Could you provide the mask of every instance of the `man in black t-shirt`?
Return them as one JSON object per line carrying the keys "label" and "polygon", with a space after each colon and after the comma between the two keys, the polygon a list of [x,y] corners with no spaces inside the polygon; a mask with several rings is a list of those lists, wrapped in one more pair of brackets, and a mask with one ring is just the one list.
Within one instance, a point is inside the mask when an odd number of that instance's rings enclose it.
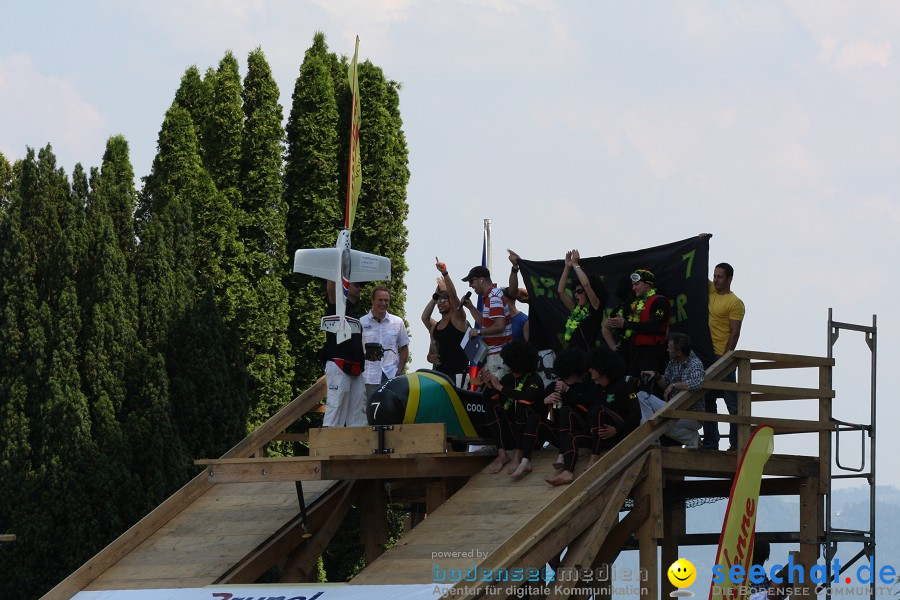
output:
{"label": "man in black t-shirt", "polygon": [[[327,384],[326,408],[322,427],[367,426],[365,386],[362,375],[364,367],[364,354],[361,331],[358,320],[360,315],[356,308],[360,294],[360,284],[350,282],[346,299],[345,317],[354,325],[355,331],[348,340],[338,344],[334,333],[327,332],[324,350],[326,386]],[[328,315],[336,314],[335,298],[336,288],[335,283],[329,280],[327,284],[328,302]]]}

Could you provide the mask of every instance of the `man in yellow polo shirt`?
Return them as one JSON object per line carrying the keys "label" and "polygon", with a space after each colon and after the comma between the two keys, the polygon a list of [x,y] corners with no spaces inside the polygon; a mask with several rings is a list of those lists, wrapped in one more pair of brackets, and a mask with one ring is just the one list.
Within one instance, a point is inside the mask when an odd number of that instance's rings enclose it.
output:
{"label": "man in yellow polo shirt", "polygon": [[[730,290],[734,272],[732,265],[723,262],[716,265],[712,279],[709,283],[709,328],[716,361],[726,352],[736,349],[745,312],[744,303]],[[733,391],[724,391],[712,390],[705,396],[706,412],[717,413],[716,401],[718,397],[722,397],[729,413],[733,415],[737,413],[737,394]],[[703,448],[718,449],[720,436],[717,422],[703,422],[704,435]],[[730,450],[736,450],[737,438],[737,430],[735,425],[731,423],[729,434]],[[734,371],[722,381],[736,381]]]}

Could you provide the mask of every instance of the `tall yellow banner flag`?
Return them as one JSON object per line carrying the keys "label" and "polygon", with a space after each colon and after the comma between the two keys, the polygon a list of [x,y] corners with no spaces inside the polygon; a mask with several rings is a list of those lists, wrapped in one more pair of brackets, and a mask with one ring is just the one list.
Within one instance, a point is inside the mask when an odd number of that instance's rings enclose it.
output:
{"label": "tall yellow banner flag", "polygon": [[[719,578],[714,575],[710,588],[709,600],[734,600],[746,598],[748,589],[747,577],[752,559],[760,485],[764,467],[774,449],[774,431],[771,426],[763,425],[756,429],[749,441],[741,458],[729,498],[715,564],[721,567]],[[730,568],[738,564],[743,567],[744,579],[738,583],[732,582],[728,575]]]}
{"label": "tall yellow banner flag", "polygon": [[348,77],[352,95],[351,126],[346,203],[345,218],[345,228],[352,231],[352,228],[362,181],[361,160],[359,137],[361,120],[358,77],[357,72],[357,64],[359,40],[357,35],[353,58],[348,70]]}

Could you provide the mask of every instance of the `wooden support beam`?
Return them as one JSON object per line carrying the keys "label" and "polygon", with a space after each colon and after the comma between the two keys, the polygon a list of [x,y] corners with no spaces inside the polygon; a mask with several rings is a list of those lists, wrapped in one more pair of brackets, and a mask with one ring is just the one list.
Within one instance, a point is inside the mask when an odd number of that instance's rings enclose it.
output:
{"label": "wooden support beam", "polygon": [[[737,394],[737,400],[738,406],[737,415],[744,418],[750,417],[752,412],[751,403],[751,391],[746,389],[751,385],[752,377],[750,366],[750,360],[744,359],[739,362],[737,372],[737,379],[741,388]],[[737,424],[737,434],[736,447],[739,452],[745,448],[750,438],[750,428],[748,424]],[[761,391],[779,391],[777,390],[758,390]]]}
{"label": "wooden support beam", "polygon": [[[674,476],[666,483],[666,504],[676,504],[692,498],[725,498],[729,496],[732,484],[732,479],[707,479],[682,481],[680,476]],[[799,495],[801,486],[806,478],[790,477],[766,478],[761,481],[760,496],[780,496],[789,495],[794,496]],[[672,486],[670,481],[677,478],[677,486]]]}
{"label": "wooden support beam", "polygon": [[283,568],[281,583],[304,582],[310,581],[315,574],[316,563],[333,537],[349,511],[353,502],[360,492],[363,486],[355,482],[345,482],[344,491],[327,507],[331,510],[323,511],[322,520],[317,522],[317,526],[311,538],[288,555]]}
{"label": "wooden support beam", "polygon": [[234,483],[311,480],[379,479],[434,477],[466,477],[476,474],[493,459],[490,454],[441,453],[432,455],[404,456],[381,455],[377,456],[336,456],[329,458],[301,457],[279,457],[252,459],[227,459],[196,461],[207,466],[207,478],[212,483]]}
{"label": "wooden support beam", "polygon": [[641,587],[640,599],[644,600],[657,600],[659,597],[659,587],[657,575],[660,568],[657,551],[657,539],[653,537],[653,533],[654,529],[652,521],[648,520],[639,528],[637,534],[639,549],[639,563],[642,569],[646,569],[650,575],[647,580]]}
{"label": "wooden support beam", "polygon": [[[819,494],[831,494],[832,442],[832,436],[830,432],[820,431],[818,441],[820,462],[819,481]],[[819,399],[819,421],[830,422],[832,418],[832,402],[831,397],[824,396]],[[832,372],[830,366],[824,366],[819,369],[819,388],[828,389],[832,386]]]}
{"label": "wooden support beam", "polygon": [[[799,555],[799,562],[802,566],[806,577],[806,581],[810,581],[809,577],[812,568],[817,562],[819,551],[819,535],[821,512],[819,504],[819,485],[815,478],[808,478],[801,488],[800,499],[799,529],[800,534]],[[815,585],[811,583],[809,593],[801,593],[796,596],[802,600],[817,598],[814,592]]]}
{"label": "wooden support beam", "polygon": [[613,528],[600,548],[594,562],[590,567],[595,568],[603,564],[612,564],[631,538],[648,518],[650,513],[649,497],[643,497],[634,497],[634,508]]}
{"label": "wooden support beam", "polygon": [[[740,415],[718,414],[703,418],[712,421],[730,423],[735,423],[742,426],[769,425],[781,432],[799,433],[806,432],[830,432],[836,429],[838,425],[829,422],[778,418],[755,415],[744,416]],[[696,419],[697,412],[680,410],[667,413],[666,418],[675,419]]]}
{"label": "wooden support beam", "polygon": [[371,455],[379,452],[379,445],[383,442],[384,450],[390,450],[389,455],[431,454],[444,452],[446,444],[446,423],[430,423],[428,424],[409,424],[391,425],[389,429],[379,430],[371,426],[324,428],[314,428],[309,431],[309,456],[314,457],[348,456]]}
{"label": "wooden support beam", "polygon": [[[686,449],[678,447],[662,448],[662,467],[667,474],[694,476],[733,477],[736,466],[736,453],[732,452]],[[819,464],[817,457],[804,457],[792,455],[772,455],[765,465],[763,474],[773,476],[802,477],[818,476]]]}
{"label": "wooden support beam", "polygon": [[[617,456],[617,449],[625,454],[626,450],[621,444],[616,446],[578,478],[564,491],[541,509],[527,525],[521,528],[480,564],[479,568],[507,569],[541,566],[556,555],[582,532],[597,520],[606,507],[600,499],[611,494],[614,499],[627,497],[633,488],[646,474],[646,455],[640,455],[626,468],[611,472],[603,470],[604,461]],[[473,600],[483,592],[486,581],[461,582],[453,588],[462,599]],[[597,478],[591,476],[600,473]]]}
{"label": "wooden support beam", "polygon": [[[557,571],[559,581],[570,582],[574,585],[565,587],[580,587],[593,584],[593,579],[589,582],[580,581],[577,577],[569,577],[584,568],[590,568],[595,562],[600,549],[617,520],[620,509],[628,496],[631,488],[627,484],[627,480],[621,478],[596,501],[604,507],[598,519],[571,543],[567,547],[566,554]],[[562,600],[569,597],[554,590],[548,596],[548,600]],[[641,496],[643,500],[649,503],[649,499],[645,496]],[[567,571],[564,578],[563,571]]]}
{"label": "wooden support beam", "polygon": [[7,543],[16,541],[16,536],[13,534],[0,534],[0,543]]}
{"label": "wooden support beam", "polygon": [[[328,518],[333,518],[332,514],[341,502],[347,502],[348,507],[353,498],[352,486],[354,482],[341,482],[327,490],[308,510],[308,529],[304,529],[300,513],[284,525],[268,539],[215,580],[214,583],[231,584],[253,583],[281,559],[308,543],[311,534],[316,535]],[[312,565],[303,565],[295,568],[295,578],[288,581],[294,582],[309,581],[301,575],[311,576],[315,574],[315,560]]]}
{"label": "wooden support beam", "polygon": [[[681,537],[680,542],[681,546],[717,546],[719,542],[720,533],[686,533]],[[782,543],[787,544],[799,542],[799,532],[769,532],[767,533],[758,533],[759,539],[765,539],[771,543]]]}
{"label": "wooden support beam", "polygon": [[426,513],[431,514],[446,501],[449,496],[448,491],[448,481],[445,479],[436,479],[425,484]]}
{"label": "wooden support beam", "polygon": [[[834,366],[835,362],[833,358],[777,353],[743,350],[735,350],[730,353],[733,358],[747,358],[753,360],[772,361],[780,363],[792,363],[798,366],[809,367],[830,366]],[[722,357],[726,358],[730,355],[727,354]]]}
{"label": "wooden support beam", "polygon": [[300,443],[309,443],[309,437],[308,433],[280,433],[273,438],[273,441],[280,441]]}
{"label": "wooden support beam", "polygon": [[834,391],[829,389],[793,387],[750,383],[748,379],[744,382],[730,382],[711,380],[706,380],[703,385],[703,389],[712,390],[722,390],[740,392],[754,393],[781,394],[787,399],[817,399],[824,396],[829,397],[834,397]]}
{"label": "wooden support beam", "polygon": [[360,509],[360,538],[364,548],[364,560],[367,565],[371,564],[374,560],[384,552],[384,545],[387,541],[387,504],[382,480],[370,480],[363,484],[363,491],[357,502]]}
{"label": "wooden support beam", "polygon": [[[661,541],[661,566],[666,569],[679,558],[679,541],[686,531],[686,511],[682,501],[686,483],[682,477],[677,476],[665,481],[665,488],[664,499],[666,504],[671,506],[666,510],[663,526],[664,535]],[[661,579],[661,597],[669,597],[670,593],[676,590],[664,573]],[[720,482],[727,483],[726,479]],[[706,483],[705,480],[697,483]]]}

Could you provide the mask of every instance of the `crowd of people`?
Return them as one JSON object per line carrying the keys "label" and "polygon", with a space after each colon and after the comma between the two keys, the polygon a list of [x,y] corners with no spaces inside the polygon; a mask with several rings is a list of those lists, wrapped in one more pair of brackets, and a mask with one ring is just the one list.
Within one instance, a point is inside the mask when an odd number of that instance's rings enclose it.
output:
{"label": "crowd of people", "polygon": [[[519,479],[531,472],[532,452],[548,442],[559,449],[556,474],[546,478],[552,486],[573,482],[579,447],[591,449],[590,465],[682,390],[698,390],[703,386],[704,366],[692,349],[692,340],[685,334],[669,330],[671,303],[657,288],[653,271],[638,267],[630,274],[631,296],[607,314],[606,286],[581,268],[578,249],[566,252],[557,292],[568,313],[560,338],[563,348],[559,353],[530,344],[528,315],[518,310],[518,303],[528,304],[528,292],[518,284],[520,255],[509,250],[510,271],[508,287],[498,287],[486,266],[475,266],[461,279],[471,290],[461,298],[446,265],[436,258],[438,276],[435,289],[420,318],[431,336],[428,358],[434,369],[448,376],[457,387],[479,386],[490,401],[493,437],[499,453],[490,471]],[[372,311],[361,317],[356,311],[360,286],[351,283],[347,294],[346,316],[360,321],[360,332],[340,345],[329,332],[324,357],[328,388],[324,426],[365,425],[366,398],[383,382],[402,374],[408,358],[409,338],[402,319],[389,313],[390,291],[381,285],[372,292]],[[719,263],[709,283],[709,330],[716,359],[737,346],[745,310],[743,303],[731,290],[734,269],[727,263]],[[712,391],[689,408],[698,418],[678,420],[669,430],[663,442],[695,448],[719,449],[718,423],[703,420],[703,412],[716,412],[717,397],[723,397],[728,413],[737,414],[736,393]],[[470,358],[462,348],[480,339],[487,354],[475,378],[471,381]],[[330,314],[334,314],[334,283],[328,284]],[[736,430],[731,425],[729,451],[736,448]],[[550,377],[539,365],[553,368]],[[475,327],[468,326],[467,315],[475,321]]]}

